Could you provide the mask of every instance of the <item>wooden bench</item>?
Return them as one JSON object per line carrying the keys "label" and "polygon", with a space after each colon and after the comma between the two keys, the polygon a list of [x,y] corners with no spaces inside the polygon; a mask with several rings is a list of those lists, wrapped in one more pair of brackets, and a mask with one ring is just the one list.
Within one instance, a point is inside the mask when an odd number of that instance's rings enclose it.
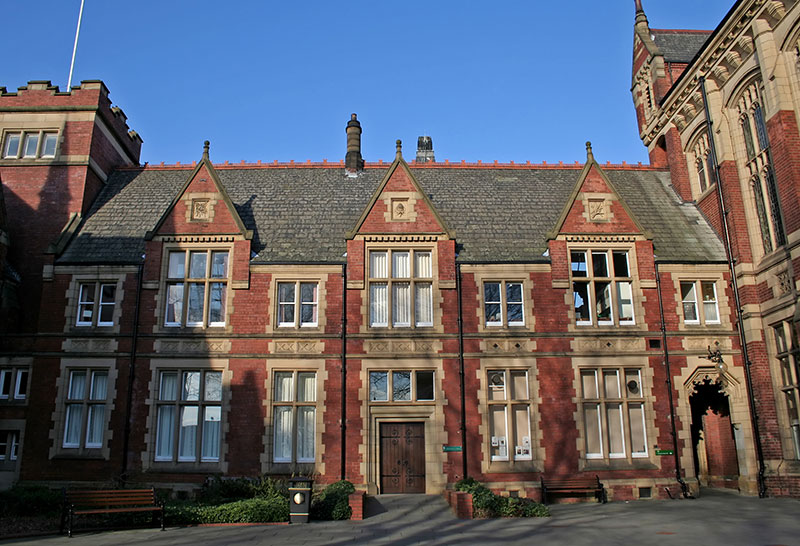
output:
{"label": "wooden bench", "polygon": [[593,493],[598,502],[606,503],[606,497],[603,484],[600,481],[598,476],[593,477],[567,477],[541,478],[542,500],[542,504],[547,504],[548,495],[554,493],[576,494],[581,493]]}
{"label": "wooden bench", "polygon": [[164,520],[164,505],[156,499],[154,488],[149,489],[94,490],[64,490],[64,496],[60,531],[63,535],[65,523],[67,526],[68,536],[72,538],[73,520],[74,516],[81,515],[142,512],[151,512],[154,520],[157,512],[160,516],[161,530],[165,531]]}

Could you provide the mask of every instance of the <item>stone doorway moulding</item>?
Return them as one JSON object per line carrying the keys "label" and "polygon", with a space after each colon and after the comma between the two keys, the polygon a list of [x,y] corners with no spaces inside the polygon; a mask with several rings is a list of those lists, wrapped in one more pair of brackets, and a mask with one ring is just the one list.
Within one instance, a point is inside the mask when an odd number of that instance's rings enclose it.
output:
{"label": "stone doorway moulding", "polygon": [[[680,450],[680,459],[681,469],[696,493],[699,487],[694,464],[694,455],[691,431],[692,417],[691,398],[699,386],[708,382],[720,384],[720,392],[727,398],[731,424],[734,429],[734,436],[739,474],[739,489],[749,494],[756,494],[757,488],[754,470],[756,466],[750,415],[745,389],[744,370],[739,366],[728,365],[722,372],[705,358],[699,357],[687,357],[687,366],[683,368],[680,376],[675,378],[675,385],[680,385],[676,410],[676,417],[679,423],[677,434]],[[727,361],[732,362],[732,355],[726,355]]]}
{"label": "stone doorway moulding", "polygon": [[381,493],[425,493],[425,447],[424,422],[388,422],[380,424],[380,479]]}

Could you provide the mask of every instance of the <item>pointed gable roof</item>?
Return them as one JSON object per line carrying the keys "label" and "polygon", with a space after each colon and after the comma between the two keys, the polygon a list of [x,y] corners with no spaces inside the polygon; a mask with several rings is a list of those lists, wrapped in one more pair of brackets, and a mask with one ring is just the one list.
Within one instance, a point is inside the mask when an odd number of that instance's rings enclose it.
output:
{"label": "pointed gable roof", "polygon": [[[347,233],[346,238],[351,239],[360,233],[375,233],[376,224],[384,227],[379,232],[392,231],[401,231],[408,233],[444,234],[451,239],[455,238],[455,232],[451,230],[402,157],[401,140],[396,140],[396,157],[373,194],[354,227]],[[416,204],[414,213],[417,221],[404,223],[399,227],[389,226],[378,217],[385,214],[379,210],[378,202],[387,192],[394,193],[415,193],[417,198],[421,198],[422,204]],[[420,216],[425,216],[427,221],[421,221]],[[433,225],[437,226],[435,230],[430,230]],[[370,223],[370,219],[377,220]]]}
{"label": "pointed gable roof", "polygon": [[[202,185],[207,191],[209,179],[214,192],[218,194],[221,202],[224,206],[236,231],[235,233],[241,235],[246,239],[252,239],[253,231],[247,229],[228,194],[209,158],[209,152],[210,142],[206,140],[204,144],[204,151],[201,159],[167,208],[166,208],[154,227],[145,234],[145,239],[150,240],[161,232],[164,227],[171,223],[167,221],[172,219],[171,226],[186,224],[176,217],[176,207],[190,190]],[[201,178],[201,174],[206,174],[208,178]],[[208,191],[198,193],[208,194]],[[231,233],[227,230],[226,235]]]}

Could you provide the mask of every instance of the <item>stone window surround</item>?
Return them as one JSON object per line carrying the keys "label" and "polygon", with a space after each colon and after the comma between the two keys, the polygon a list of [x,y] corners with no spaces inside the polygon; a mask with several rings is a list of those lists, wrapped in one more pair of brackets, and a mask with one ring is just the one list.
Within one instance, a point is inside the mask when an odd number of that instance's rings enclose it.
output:
{"label": "stone window surround", "polygon": [[[659,437],[659,430],[655,423],[655,415],[653,407],[654,393],[654,373],[647,357],[616,355],[612,357],[576,357],[572,358],[573,378],[573,387],[576,395],[571,399],[575,404],[576,409],[573,415],[578,430],[577,445],[579,471],[589,471],[619,469],[650,468],[660,468],[660,459],[656,457],[654,448]],[[622,458],[610,458],[605,450],[602,458],[586,458],[586,431],[583,414],[583,403],[581,369],[601,370],[605,368],[612,369],[636,369],[640,371],[642,395],[645,419],[645,438],[647,450],[647,457],[631,457],[630,447],[626,445],[626,455]],[[626,436],[629,430],[625,428]]]}
{"label": "stone window surround", "polygon": [[[182,472],[195,473],[227,473],[228,437],[229,429],[228,416],[232,395],[230,386],[233,375],[227,359],[168,359],[150,359],[150,378],[148,384],[148,397],[143,404],[149,407],[144,440],[145,450],[139,453],[143,471],[178,473]],[[219,461],[155,461],[155,451],[156,447],[158,394],[161,371],[222,371],[222,389]]]}
{"label": "stone window surround", "polygon": [[[788,409],[784,393],[784,388],[780,367],[780,361],[777,356],[777,342],[774,328],[781,325],[792,323],[793,318],[792,314],[785,314],[792,309],[787,309],[780,315],[785,315],[781,319],[771,323],[766,330],[765,339],[768,349],[773,388],[777,410],[778,429],[780,434],[783,458],[796,469],[787,471],[800,472],[800,460],[795,452],[794,448]],[[791,344],[788,328],[785,328],[787,344]],[[790,350],[787,356],[791,359],[792,351]]]}
{"label": "stone window surround", "polygon": [[[115,358],[61,358],[60,371],[55,385],[57,393],[55,408],[51,415],[51,428],[48,436],[52,443],[49,452],[49,459],[60,458],[110,459],[110,444],[114,434],[109,425],[112,413],[116,410],[118,369]],[[82,438],[81,447],[73,448],[63,448],[63,441],[66,416],[66,402],[69,388],[70,370],[80,370],[97,371],[104,370],[108,371],[106,406],[104,417],[105,423],[102,444],[101,448],[90,448],[82,447],[86,438]]]}
{"label": "stone window surround", "polygon": [[0,460],[0,472],[14,472],[16,482],[20,465],[23,458],[23,451],[25,432],[25,427],[26,421],[23,419],[0,419],[0,430],[18,431],[17,446],[17,453],[16,459],[8,459]]}
{"label": "stone window surround", "polygon": [[[72,269],[70,283],[66,293],[65,321],[64,332],[67,333],[84,335],[89,332],[108,333],[119,333],[124,297],[123,287],[127,272],[123,268],[115,267],[93,267],[87,268]],[[112,325],[106,326],[96,325],[97,311],[95,311],[93,318],[93,325],[76,325],[81,283],[116,284],[115,298]],[[94,309],[98,309],[99,303],[96,299]]]}
{"label": "stone window surround", "polygon": [[[5,161],[17,163],[22,162],[30,163],[49,162],[59,159],[63,129],[63,124],[55,125],[51,123],[39,122],[29,122],[28,121],[3,128],[0,132],[0,161]],[[6,142],[7,136],[12,134],[20,134],[20,140],[18,150],[15,156],[6,157]],[[25,136],[31,134],[38,134],[37,150],[34,156],[24,156]],[[56,147],[53,155],[43,156],[44,134],[56,134]],[[11,119],[9,123],[15,123]]]}
{"label": "stone window surround", "polygon": [[[0,404],[5,405],[27,405],[29,399],[30,388],[31,382],[32,358],[22,357],[0,357],[0,371],[11,372],[5,374],[8,382],[8,397],[4,398],[0,398]],[[27,377],[25,380],[25,385],[20,384],[20,372],[27,372]],[[20,391],[26,393],[19,397]],[[19,388],[24,386],[24,389]]]}
{"label": "stone window surround", "polygon": [[[262,472],[267,474],[274,473],[289,474],[296,472],[316,474],[325,474],[324,445],[322,439],[326,429],[325,415],[326,409],[326,391],[325,386],[328,379],[328,373],[324,359],[268,359],[265,364],[267,372],[264,387],[266,395],[263,402],[265,409],[265,415],[263,423],[262,450],[260,458]],[[273,407],[281,402],[274,402],[274,389],[273,376],[275,371],[296,372],[314,372],[316,376],[315,450],[315,462],[306,462],[302,463],[292,462],[273,462],[274,423]],[[338,421],[338,414],[334,419]]]}
{"label": "stone window surround", "polygon": [[[499,360],[491,358],[483,358],[476,370],[477,379],[479,383],[478,396],[478,406],[481,412],[481,423],[478,428],[478,433],[482,440],[480,444],[481,456],[481,473],[501,473],[540,472],[544,471],[545,450],[541,443],[540,433],[541,427],[541,413],[539,409],[543,403],[538,380],[538,368],[535,358],[511,358]],[[508,461],[492,461],[490,454],[490,429],[488,419],[488,371],[500,369],[514,371],[526,371],[528,375],[529,402],[530,412],[531,460],[514,460],[510,456]]]}
{"label": "stone window surround", "polygon": [[[155,308],[156,318],[152,333],[179,333],[194,332],[201,333],[232,332],[231,319],[234,308],[234,293],[232,275],[233,269],[235,248],[233,239],[226,237],[220,237],[210,236],[208,241],[196,242],[192,236],[193,241],[168,242],[162,243],[161,256],[161,264],[158,288],[155,294],[156,302]],[[226,299],[225,326],[165,326],[165,317],[167,294],[167,285],[169,262],[169,253],[177,251],[228,251],[227,275],[225,279],[226,289]],[[204,307],[204,324],[207,320],[208,309]],[[186,302],[187,292],[184,292],[184,300]]]}
{"label": "stone window surround", "polygon": [[[724,275],[727,271],[727,266],[697,265],[668,264],[660,268],[663,281],[665,273],[672,277],[672,286],[675,294],[673,311],[680,319],[678,323],[678,331],[696,331],[703,328],[724,328],[730,330],[732,327],[730,310],[731,306],[725,289],[726,284]],[[683,317],[681,282],[696,282],[699,281],[711,281],[715,283],[717,299],[717,305],[719,316],[719,322],[706,323],[702,322],[686,324]],[[670,302],[667,293],[668,285],[662,285],[665,311],[669,312]],[[698,306],[702,305],[702,296],[698,292]]]}
{"label": "stone window surround", "polygon": [[[516,331],[530,332],[535,330],[535,324],[534,303],[532,295],[533,291],[533,282],[531,278],[531,273],[538,272],[546,273],[550,271],[550,264],[503,264],[465,265],[461,268],[462,276],[470,273],[474,275],[477,292],[476,311],[477,315],[478,333],[496,333],[500,331],[518,332]],[[486,326],[485,321],[485,315],[483,297],[483,283],[488,282],[497,282],[500,281],[523,282],[523,303],[524,325],[514,326]]]}

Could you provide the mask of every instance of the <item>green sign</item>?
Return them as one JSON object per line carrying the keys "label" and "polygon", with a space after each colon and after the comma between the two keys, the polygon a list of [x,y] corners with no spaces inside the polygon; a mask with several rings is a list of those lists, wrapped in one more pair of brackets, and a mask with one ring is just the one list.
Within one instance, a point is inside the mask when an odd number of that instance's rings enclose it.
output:
{"label": "green sign", "polygon": [[656,448],[655,453],[657,456],[661,456],[674,455],[674,451],[669,449],[657,449]]}
{"label": "green sign", "polygon": [[443,445],[443,451],[446,452],[461,452],[462,450],[462,446],[449,446],[445,445],[444,447]]}

